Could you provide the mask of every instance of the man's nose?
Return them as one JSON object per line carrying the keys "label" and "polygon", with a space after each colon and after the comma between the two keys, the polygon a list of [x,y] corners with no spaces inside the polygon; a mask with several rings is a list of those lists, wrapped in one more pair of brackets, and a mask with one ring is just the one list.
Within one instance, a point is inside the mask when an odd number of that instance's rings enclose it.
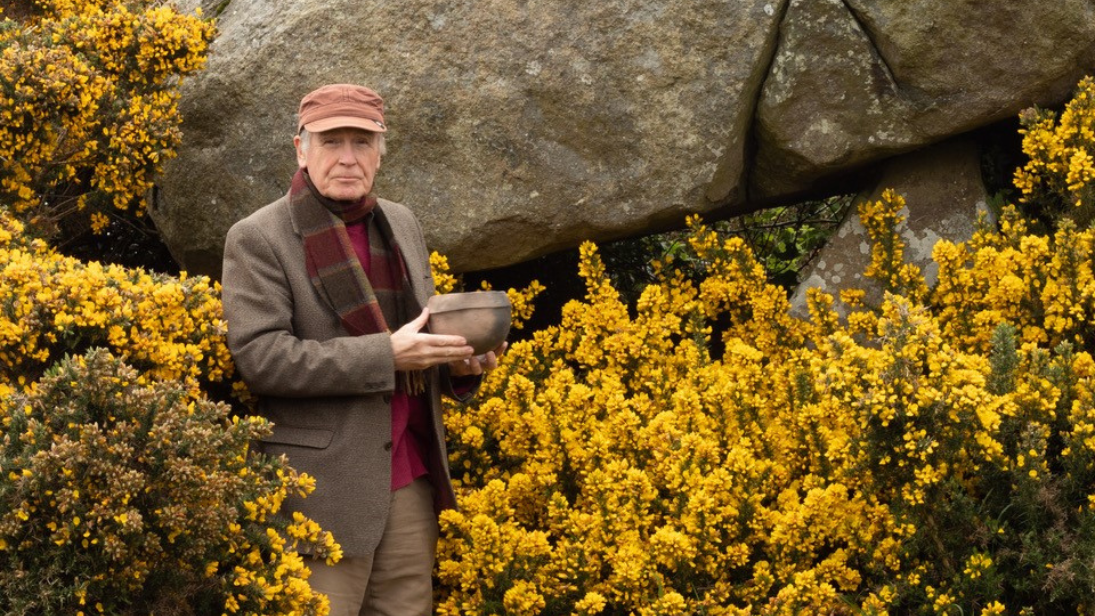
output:
{"label": "man's nose", "polygon": [[354,150],[354,145],[351,141],[346,143],[341,144],[338,151],[339,162],[345,164],[356,164],[357,161]]}

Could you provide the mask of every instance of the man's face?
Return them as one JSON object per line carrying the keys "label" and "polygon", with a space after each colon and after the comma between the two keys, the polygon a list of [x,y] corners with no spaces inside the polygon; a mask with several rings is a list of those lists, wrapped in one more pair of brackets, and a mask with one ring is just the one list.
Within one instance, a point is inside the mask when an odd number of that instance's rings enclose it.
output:
{"label": "man's face", "polygon": [[354,128],[339,128],[328,131],[311,134],[309,147],[304,148],[299,136],[294,138],[299,168],[307,170],[316,189],[324,196],[337,201],[357,201],[370,192],[380,163],[380,156],[377,146],[378,142],[376,133]]}

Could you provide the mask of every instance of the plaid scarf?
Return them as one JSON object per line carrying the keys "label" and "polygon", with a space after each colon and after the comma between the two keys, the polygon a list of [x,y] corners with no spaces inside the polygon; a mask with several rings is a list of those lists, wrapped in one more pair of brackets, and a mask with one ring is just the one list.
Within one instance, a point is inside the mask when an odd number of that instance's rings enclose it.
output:
{"label": "plaid scarf", "polygon": [[[421,312],[410,289],[409,279],[403,257],[390,226],[381,209],[376,207],[377,199],[370,195],[357,202],[338,202],[320,195],[304,171],[299,169],[293,179],[290,190],[290,201],[300,221],[308,275],[321,295],[327,297],[348,333],[354,336],[392,331],[388,324],[394,323],[397,328]],[[366,275],[344,225],[365,219],[371,213],[375,224],[368,224],[372,277]],[[402,378],[405,391],[420,393],[424,386],[424,378],[419,372]]]}

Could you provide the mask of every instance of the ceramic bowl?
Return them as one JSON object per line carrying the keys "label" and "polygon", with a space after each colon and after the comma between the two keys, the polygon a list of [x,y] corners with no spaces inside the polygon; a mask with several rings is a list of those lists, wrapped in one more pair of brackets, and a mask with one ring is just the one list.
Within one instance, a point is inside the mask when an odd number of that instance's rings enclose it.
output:
{"label": "ceramic bowl", "polygon": [[478,355],[495,349],[504,342],[511,326],[511,304],[505,292],[497,291],[476,291],[478,292],[452,293],[431,296],[427,304],[430,314],[428,324],[430,333],[463,336]]}

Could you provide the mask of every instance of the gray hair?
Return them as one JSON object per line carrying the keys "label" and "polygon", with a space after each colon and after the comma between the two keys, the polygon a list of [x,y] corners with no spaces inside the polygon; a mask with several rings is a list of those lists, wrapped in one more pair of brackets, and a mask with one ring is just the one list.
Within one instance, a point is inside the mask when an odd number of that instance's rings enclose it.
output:
{"label": "gray hair", "polygon": [[[381,156],[386,155],[386,148],[385,133],[376,132],[372,132],[375,145]],[[301,141],[301,148],[306,153],[310,144],[311,133],[305,129],[301,129],[299,134]]]}

